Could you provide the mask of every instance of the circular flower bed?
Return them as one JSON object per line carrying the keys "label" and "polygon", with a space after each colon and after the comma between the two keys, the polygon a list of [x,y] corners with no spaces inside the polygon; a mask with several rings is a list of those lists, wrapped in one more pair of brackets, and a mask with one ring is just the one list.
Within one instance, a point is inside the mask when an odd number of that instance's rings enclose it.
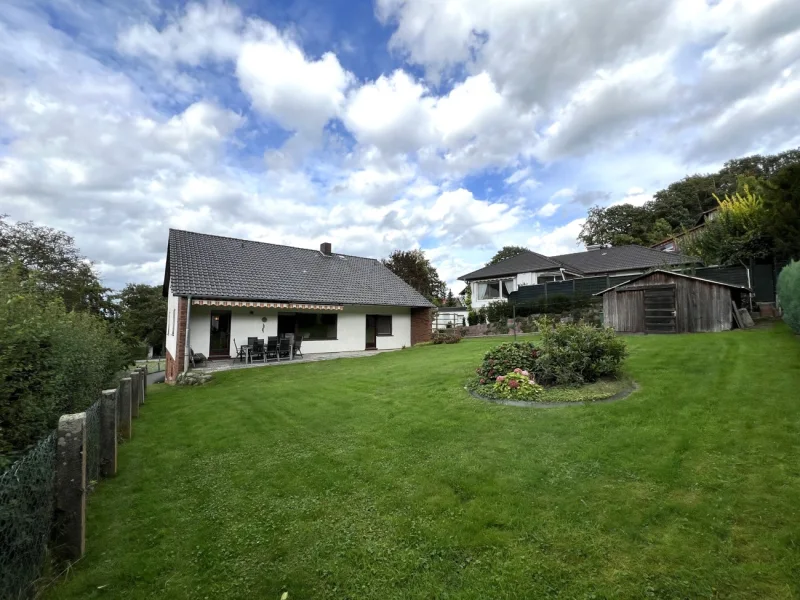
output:
{"label": "circular flower bed", "polygon": [[538,323],[541,336],[540,343],[522,342],[504,343],[487,352],[481,364],[476,370],[476,377],[466,385],[473,394],[487,399],[534,402],[580,402],[601,400],[615,395],[631,387],[629,382],[619,378],[620,367],[626,354],[625,343],[610,329],[602,329],[581,323],[574,324],[552,323],[544,319]]}

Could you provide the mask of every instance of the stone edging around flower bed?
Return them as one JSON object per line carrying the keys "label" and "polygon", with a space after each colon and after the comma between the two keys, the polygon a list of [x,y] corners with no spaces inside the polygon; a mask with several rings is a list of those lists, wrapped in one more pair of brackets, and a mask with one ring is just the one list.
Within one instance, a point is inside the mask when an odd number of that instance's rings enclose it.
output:
{"label": "stone edging around flower bed", "polygon": [[464,388],[472,397],[486,402],[510,406],[537,408],[551,408],[580,405],[581,406],[605,403],[612,403],[624,399],[634,392],[638,390],[639,386],[636,382],[632,382],[632,387],[621,391],[608,398],[592,401],[579,401],[551,402],[547,403],[543,402],[506,400],[487,398],[475,393],[466,386]]}

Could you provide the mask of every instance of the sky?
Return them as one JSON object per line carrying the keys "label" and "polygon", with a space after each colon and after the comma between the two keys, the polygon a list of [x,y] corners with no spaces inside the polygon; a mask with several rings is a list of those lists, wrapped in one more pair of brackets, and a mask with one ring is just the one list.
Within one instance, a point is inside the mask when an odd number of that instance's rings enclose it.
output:
{"label": "sky", "polygon": [[459,276],[483,265],[503,245],[523,245],[549,256],[581,249],[576,239],[589,206],[647,202],[654,192],[690,173],[714,171],[732,157],[800,147],[800,3],[796,0],[368,0],[200,2],[36,0],[3,0],[0,12],[0,214],[65,230],[98,269],[105,285],[118,290],[128,282],[162,283],[169,227],[310,248],[329,240],[336,252],[381,258],[395,249],[422,249],[457,294]]}

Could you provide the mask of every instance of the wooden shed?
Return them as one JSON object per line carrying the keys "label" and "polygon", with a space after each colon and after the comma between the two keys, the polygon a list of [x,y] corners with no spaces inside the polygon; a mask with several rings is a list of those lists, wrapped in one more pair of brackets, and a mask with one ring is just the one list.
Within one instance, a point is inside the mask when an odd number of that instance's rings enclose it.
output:
{"label": "wooden shed", "polygon": [[739,286],[663,270],[656,270],[639,276],[594,295],[603,297],[604,323],[619,332],[658,333],[713,332],[731,329],[735,323],[732,302],[741,307],[742,294],[751,290]]}

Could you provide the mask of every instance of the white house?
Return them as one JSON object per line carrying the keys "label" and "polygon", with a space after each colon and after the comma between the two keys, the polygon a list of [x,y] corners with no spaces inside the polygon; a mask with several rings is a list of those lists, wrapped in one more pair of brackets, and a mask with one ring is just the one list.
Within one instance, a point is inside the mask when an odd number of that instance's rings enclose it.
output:
{"label": "white house", "polygon": [[167,358],[166,380],[172,381],[188,367],[189,349],[213,359],[231,359],[250,336],[262,339],[291,333],[302,340],[303,354],[401,348],[430,339],[432,304],[377,260],[333,253],[329,243],[321,244],[320,251],[170,229],[163,291],[168,300],[168,318],[166,344]]}
{"label": "white house", "polygon": [[456,327],[463,326],[468,324],[467,319],[469,311],[468,307],[449,307],[441,306],[434,311],[432,319],[432,330],[445,329],[448,327]]}
{"label": "white house", "polygon": [[618,276],[638,275],[654,268],[694,264],[698,263],[698,259],[675,253],[669,253],[634,245],[612,247],[590,246],[587,251],[548,257],[530,250],[459,277],[470,286],[472,309],[476,310],[486,306],[491,302],[507,299],[508,295],[520,287],[584,277],[594,277],[603,275]]}

